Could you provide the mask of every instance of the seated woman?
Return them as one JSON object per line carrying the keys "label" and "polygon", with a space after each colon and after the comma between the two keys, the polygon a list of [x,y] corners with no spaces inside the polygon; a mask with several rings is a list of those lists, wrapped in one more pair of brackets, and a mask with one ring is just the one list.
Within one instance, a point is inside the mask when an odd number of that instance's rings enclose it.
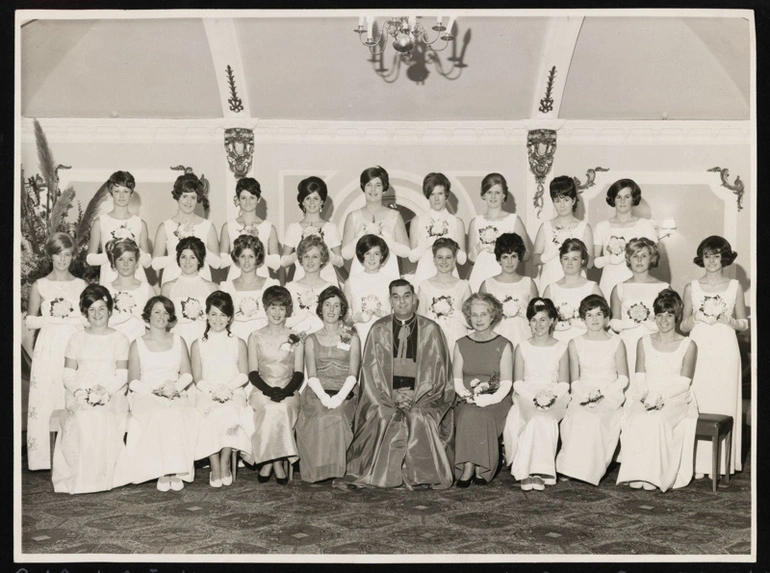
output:
{"label": "seated woman", "polygon": [[346,326],[343,320],[348,310],[348,303],[338,287],[330,286],[321,293],[318,300],[317,313],[323,321],[323,327],[305,339],[305,359],[308,376],[307,388],[301,393],[299,415],[296,427],[297,446],[299,451],[302,481],[315,482],[344,476],[346,467],[346,451],[352,440],[352,425],[356,402],[354,389],[357,383],[361,352],[361,343],[355,331]]}
{"label": "seated woman", "polygon": [[192,482],[194,478],[194,457],[199,421],[199,414],[188,397],[186,389],[192,382],[188,350],[181,337],[169,332],[176,320],[174,305],[166,296],[156,296],[147,301],[142,315],[148,326],[148,333],[132,342],[129,353],[129,402],[131,415],[129,422],[125,454],[119,458],[115,474],[116,484],[141,483],[156,478],[158,491],[181,490],[184,486],[183,481]]}
{"label": "seated woman", "polygon": [[214,488],[231,485],[233,477],[229,467],[232,449],[250,453],[253,430],[253,420],[243,387],[248,384],[247,344],[229,330],[234,314],[233,301],[229,294],[217,290],[206,298],[207,326],[203,336],[194,342],[191,349],[192,371],[197,390],[196,407],[201,415],[195,451],[195,459],[208,457],[211,469],[209,485]]}
{"label": "seated woman", "polygon": [[124,335],[108,326],[114,302],[105,286],[91,284],[85,288],[80,297],[80,309],[90,325],[82,331],[74,333],[69,340],[65,353],[63,381],[65,389],[66,413],[61,422],[61,430],[57,436],[53,459],[52,479],[54,491],[74,494],[110,490],[113,486],[113,475],[118,457],[124,447],[123,440],[126,414],[128,409],[125,397],[125,388],[127,380],[128,340]]}
{"label": "seated woman", "polygon": [[556,468],[558,473],[597,485],[606,472],[618,444],[625,388],[628,383],[628,374],[625,347],[620,338],[607,329],[611,315],[609,306],[601,295],[591,294],[582,300],[579,307],[579,315],[586,325],[586,333],[570,340],[568,349],[570,362],[571,386],[572,398],[560,426],[562,445],[556,460]]}
{"label": "seated woman", "polygon": [[511,407],[508,397],[512,387],[511,374],[513,370],[513,348],[509,340],[492,330],[502,317],[502,304],[492,295],[485,293],[475,293],[463,303],[463,314],[466,320],[473,328],[473,332],[457,340],[454,349],[452,363],[455,389],[458,399],[455,409],[455,465],[456,487],[467,488],[472,481],[478,485],[485,485],[491,481],[497,471],[499,460],[498,439],[502,433],[507,415]]}
{"label": "seated woman", "polygon": [[388,245],[382,237],[375,235],[367,234],[360,238],[356,246],[356,255],[364,270],[363,272],[352,276],[346,281],[344,291],[351,308],[352,314],[351,318],[359,337],[361,345],[365,344],[370,328],[376,320],[390,314],[391,310],[390,305],[388,287],[390,280],[389,276],[382,272],[382,268],[389,256]]}
{"label": "seated woman", "polygon": [[305,335],[315,331],[322,327],[322,322],[316,313],[318,297],[322,291],[333,284],[321,277],[321,270],[329,259],[329,250],[323,239],[317,235],[310,235],[300,241],[297,247],[297,255],[304,272],[303,277],[290,282],[285,286],[291,295],[294,312],[286,322],[289,327]]}
{"label": "seated woman", "polygon": [[284,485],[288,483],[286,462],[293,463],[298,457],[294,434],[299,408],[298,391],[304,379],[303,370],[303,343],[299,333],[285,327],[286,320],[292,313],[292,296],[285,287],[273,286],[265,290],[262,301],[268,318],[268,325],[254,332],[249,336],[248,345],[249,380],[254,387],[248,400],[253,412],[255,431],[252,435],[252,453],[243,457],[248,463],[260,465],[258,482],[269,481],[271,471],[275,472],[277,484]]}
{"label": "seated woman", "polygon": [[555,457],[559,438],[559,422],[564,416],[569,399],[569,362],[566,343],[555,339],[551,334],[557,317],[556,309],[551,300],[538,297],[531,300],[526,311],[532,331],[532,337],[521,342],[515,351],[514,364],[513,405],[507,418],[503,434],[506,460],[511,463],[511,472],[520,483],[522,491],[543,490],[545,485],[554,485],[556,481]]}
{"label": "seated woman", "polygon": [[657,332],[641,338],[637,345],[636,373],[627,396],[621,430],[621,453],[619,459],[621,464],[616,483],[628,483],[632,488],[650,490],[658,488],[662,491],[686,486],[693,477],[695,432],[698,418],[698,410],[691,384],[697,357],[697,347],[695,342],[677,332],[683,313],[683,302],[677,293],[670,288],[658,293],[653,303]]}

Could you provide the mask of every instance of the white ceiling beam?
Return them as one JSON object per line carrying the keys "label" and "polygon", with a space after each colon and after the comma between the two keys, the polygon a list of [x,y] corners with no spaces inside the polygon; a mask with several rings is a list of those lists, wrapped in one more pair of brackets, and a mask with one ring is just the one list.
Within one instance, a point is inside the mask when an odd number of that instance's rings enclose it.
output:
{"label": "white ceiling beam", "polygon": [[[564,17],[555,17],[550,19],[540,57],[540,66],[530,114],[530,118],[534,120],[553,120],[558,119],[566,81],[577,41],[583,21],[583,16],[572,15]],[[553,79],[549,81],[553,69]]]}
{"label": "white ceiling beam", "polygon": [[[202,18],[216,74],[216,81],[219,91],[223,117],[235,119],[240,118],[247,119],[252,117],[246,85],[246,79],[243,61],[234,20],[230,18]],[[228,65],[232,76],[228,75]]]}

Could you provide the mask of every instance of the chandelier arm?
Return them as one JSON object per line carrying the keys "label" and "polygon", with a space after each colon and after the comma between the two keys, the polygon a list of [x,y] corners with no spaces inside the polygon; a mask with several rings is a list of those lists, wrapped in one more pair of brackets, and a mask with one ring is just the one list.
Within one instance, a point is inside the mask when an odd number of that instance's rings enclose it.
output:
{"label": "chandelier arm", "polygon": [[390,71],[387,75],[385,74],[377,74],[387,83],[394,83],[398,78],[400,74],[401,60],[400,54],[394,54],[392,66]]}
{"label": "chandelier arm", "polygon": [[444,71],[444,67],[439,57],[434,53],[438,52],[431,47],[429,47],[430,53],[429,51],[428,57],[430,58],[430,62],[434,64],[438,73],[443,77],[445,77],[448,79],[457,79],[462,71],[459,72],[457,76],[450,78],[449,75],[456,69],[455,62],[452,62],[452,64],[448,71]]}

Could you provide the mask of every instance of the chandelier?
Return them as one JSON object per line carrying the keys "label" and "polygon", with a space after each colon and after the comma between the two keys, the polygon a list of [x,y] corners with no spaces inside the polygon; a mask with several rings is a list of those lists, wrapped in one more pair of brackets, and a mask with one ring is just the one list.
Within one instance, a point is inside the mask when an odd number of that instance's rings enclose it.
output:
{"label": "chandelier", "polygon": [[438,16],[435,24],[431,29],[437,33],[431,41],[430,34],[426,29],[418,16],[411,15],[409,16],[395,16],[385,21],[384,25],[375,33],[375,16],[360,16],[358,26],[354,31],[358,33],[360,41],[369,48],[372,55],[378,55],[384,52],[388,38],[394,39],[392,45],[397,52],[404,54],[410,53],[415,47],[419,43],[431,46],[440,39],[444,41],[444,45],[434,51],[442,51],[454,38],[451,32],[456,16],[451,16],[446,27],[442,24],[442,16]]}

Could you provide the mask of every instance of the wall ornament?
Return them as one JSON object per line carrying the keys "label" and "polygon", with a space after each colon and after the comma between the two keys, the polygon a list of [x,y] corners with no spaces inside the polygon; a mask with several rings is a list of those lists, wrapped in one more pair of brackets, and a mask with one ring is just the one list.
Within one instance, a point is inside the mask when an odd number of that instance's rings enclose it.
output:
{"label": "wall ornament", "polygon": [[544,97],[540,99],[539,111],[544,114],[550,113],[553,109],[554,101],[552,97],[552,92],[555,79],[556,70],[556,66],[553,66],[549,72],[545,93]]}
{"label": "wall ornament", "polygon": [[743,197],[745,189],[744,184],[737,175],[733,184],[728,183],[729,171],[727,168],[721,168],[717,166],[706,170],[709,172],[719,172],[722,181],[721,185],[730,190],[737,196],[737,205],[738,211],[741,211],[743,207],[742,205]]}
{"label": "wall ornament", "polygon": [[235,82],[233,70],[230,65],[227,65],[226,70],[228,84],[231,96],[228,100],[230,111],[237,113],[243,110],[242,100],[238,97]]}
{"label": "wall ornament", "polygon": [[534,173],[537,184],[537,191],[534,197],[533,201],[539,219],[543,206],[544,183],[546,175],[550,172],[552,166],[557,144],[557,131],[548,129],[529,130],[527,137],[527,147],[530,170]]}
{"label": "wall ornament", "polygon": [[225,128],[224,145],[227,156],[227,160],[231,170],[237,179],[244,177],[251,169],[254,149],[254,133],[252,129],[244,128]]}
{"label": "wall ornament", "polygon": [[583,185],[578,178],[573,176],[573,179],[577,188],[579,195],[583,191],[595,185],[596,172],[608,172],[610,168],[597,167],[592,169],[588,169],[586,172],[586,181]]}

